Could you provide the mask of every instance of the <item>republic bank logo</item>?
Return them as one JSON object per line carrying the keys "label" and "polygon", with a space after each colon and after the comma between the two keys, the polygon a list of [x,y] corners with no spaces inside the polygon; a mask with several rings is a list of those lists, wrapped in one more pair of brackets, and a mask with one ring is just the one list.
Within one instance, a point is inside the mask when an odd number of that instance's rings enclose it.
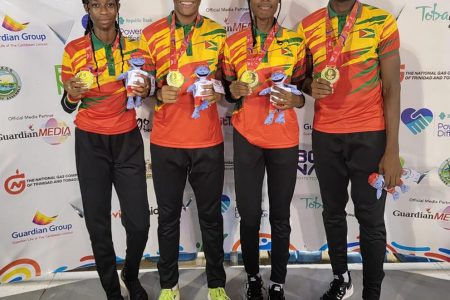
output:
{"label": "republic bank logo", "polygon": [[401,120],[414,135],[417,135],[425,131],[425,130],[430,124],[433,120],[433,115],[432,111],[426,108],[422,108],[417,110],[413,108],[407,108],[402,112],[401,116]]}

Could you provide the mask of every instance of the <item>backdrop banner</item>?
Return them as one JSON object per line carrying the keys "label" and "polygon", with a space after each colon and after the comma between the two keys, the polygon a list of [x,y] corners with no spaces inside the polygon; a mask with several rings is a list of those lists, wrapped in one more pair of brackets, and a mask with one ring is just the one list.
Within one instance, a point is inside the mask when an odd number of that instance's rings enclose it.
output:
{"label": "backdrop banner", "polygon": [[[68,42],[83,35],[87,17],[80,0],[0,0],[0,140],[0,209],[2,213],[0,231],[0,283],[21,281],[52,272],[60,272],[84,267],[94,264],[89,237],[85,226],[74,156],[74,115],[67,114],[59,107],[63,89],[60,77],[63,48]],[[401,38],[402,78],[402,97],[400,135],[400,148],[408,189],[396,200],[388,196],[385,216],[388,230],[388,252],[396,255],[401,261],[450,261],[450,109],[448,98],[450,83],[450,0],[366,0],[365,3],[385,9],[397,17]],[[314,99],[308,98],[305,108],[298,110],[300,133],[297,183],[291,210],[291,261],[304,262],[304,253],[319,254],[327,248],[321,213],[322,203],[314,167],[314,156],[311,146]],[[224,219],[224,249],[227,254],[240,251],[239,216],[236,206],[234,188],[231,113],[233,107],[222,100],[218,106],[225,139],[225,182],[222,198],[222,211]],[[138,39],[143,28],[170,13],[173,6],[172,1],[160,1],[122,0],[119,23],[124,35]],[[144,139],[151,220],[150,236],[145,253],[145,258],[158,259],[157,224],[158,211],[153,186],[149,145],[154,101],[147,99],[144,106],[138,109],[137,123]],[[222,24],[231,33],[249,27],[250,17],[246,0],[203,0],[200,9],[202,14]],[[186,186],[181,222],[180,259],[194,259],[202,247],[195,197],[191,187]],[[295,29],[303,17],[328,4],[326,0],[307,1],[283,0],[279,21],[285,27]],[[125,257],[125,233],[121,223],[121,210],[114,191],[111,214],[114,244],[119,262]],[[348,203],[348,251],[359,260],[359,227],[354,214],[352,202]],[[260,238],[260,250],[270,250],[271,244],[267,187],[264,183],[262,205],[263,211]]]}

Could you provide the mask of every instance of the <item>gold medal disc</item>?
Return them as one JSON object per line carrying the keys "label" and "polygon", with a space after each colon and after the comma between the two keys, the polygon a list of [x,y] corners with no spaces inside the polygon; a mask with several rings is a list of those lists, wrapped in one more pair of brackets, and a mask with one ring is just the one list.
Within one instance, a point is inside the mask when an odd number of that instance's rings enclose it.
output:
{"label": "gold medal disc", "polygon": [[94,76],[90,71],[86,70],[81,70],[83,71],[79,71],[75,76],[75,77],[80,79],[83,83],[86,88],[89,89],[90,89],[94,82]]}
{"label": "gold medal disc", "polygon": [[174,87],[179,88],[182,86],[184,82],[184,77],[182,73],[178,71],[170,71],[167,76],[167,84],[170,86]]}
{"label": "gold medal disc", "polygon": [[340,74],[339,70],[335,67],[330,67],[328,66],[324,68],[321,73],[321,78],[325,79],[326,80],[332,84],[336,83],[339,79],[340,78]]}
{"label": "gold medal disc", "polygon": [[257,73],[256,72],[247,70],[241,76],[241,77],[240,81],[245,83],[249,84],[250,87],[253,88],[259,83],[259,77]]}

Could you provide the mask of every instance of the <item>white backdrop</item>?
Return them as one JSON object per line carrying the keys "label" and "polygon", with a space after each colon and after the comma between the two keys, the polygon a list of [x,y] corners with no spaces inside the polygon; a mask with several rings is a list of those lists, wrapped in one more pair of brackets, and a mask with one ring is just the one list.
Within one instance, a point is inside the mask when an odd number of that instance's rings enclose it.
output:
{"label": "white backdrop", "polygon": [[[73,116],[63,112],[59,105],[62,89],[59,75],[62,54],[65,43],[83,34],[82,20],[85,15],[80,0],[0,0],[0,121],[0,213],[0,283],[24,280],[45,273],[79,268],[93,263],[89,239],[84,223],[74,160]],[[426,174],[419,184],[410,181],[410,191],[402,195],[398,201],[388,198],[386,212],[389,245],[387,250],[403,260],[437,261],[450,261],[450,180],[449,176],[450,152],[450,110],[448,95],[450,91],[450,20],[450,2],[445,0],[368,0],[364,1],[386,9],[397,16],[402,40],[402,118],[400,130],[401,152],[405,168],[414,169]],[[291,240],[292,260],[302,261],[304,251],[317,252],[327,249],[321,217],[322,204],[314,169],[314,158],[311,149],[311,130],[313,115],[313,99],[308,99],[306,107],[299,111],[300,143],[297,184],[291,210],[292,235]],[[239,216],[236,209],[233,181],[233,160],[230,118],[232,106],[221,103],[220,110],[226,145],[226,174],[222,203],[225,226],[225,253],[240,250],[239,235]],[[125,35],[137,37],[145,26],[168,14],[172,6],[172,1],[160,1],[122,0],[120,24]],[[230,33],[247,26],[249,18],[245,0],[202,0],[201,13],[223,24]],[[149,198],[151,213],[151,232],[145,253],[145,257],[158,257],[158,247],[156,235],[158,210],[153,190],[149,149],[149,133],[151,129],[151,103],[138,111],[138,122],[145,141]],[[183,259],[193,258],[202,247],[196,212],[195,198],[191,189],[187,188],[185,193],[180,251]],[[285,27],[294,28],[303,17],[326,4],[325,0],[308,1],[284,0],[280,19]],[[114,242],[119,262],[124,257],[125,237],[120,221],[120,208],[114,195],[112,214]],[[348,207],[349,219],[349,252],[358,253],[358,227],[351,202]],[[263,206],[264,210],[261,229],[261,250],[270,249],[271,242],[266,196],[264,192]]]}

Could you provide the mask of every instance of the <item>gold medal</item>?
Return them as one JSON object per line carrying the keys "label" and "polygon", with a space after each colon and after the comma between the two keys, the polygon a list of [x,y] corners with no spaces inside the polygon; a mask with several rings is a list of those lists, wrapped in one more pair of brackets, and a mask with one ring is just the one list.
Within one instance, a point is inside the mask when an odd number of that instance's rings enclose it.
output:
{"label": "gold medal", "polygon": [[79,78],[87,89],[90,89],[94,82],[94,76],[90,71],[86,70],[81,70],[74,76],[77,78]]}
{"label": "gold medal", "polygon": [[326,80],[332,84],[336,83],[339,79],[340,78],[340,74],[339,70],[335,67],[332,67],[328,66],[324,68],[321,73],[321,78],[325,79]]}
{"label": "gold medal", "polygon": [[256,87],[259,82],[259,77],[257,73],[253,71],[246,70],[241,76],[241,77],[240,81],[248,84],[252,88]]}
{"label": "gold medal", "polygon": [[169,71],[168,75],[167,76],[167,84],[170,86],[174,87],[179,88],[183,85],[184,81],[184,77],[182,73],[178,71]]}

